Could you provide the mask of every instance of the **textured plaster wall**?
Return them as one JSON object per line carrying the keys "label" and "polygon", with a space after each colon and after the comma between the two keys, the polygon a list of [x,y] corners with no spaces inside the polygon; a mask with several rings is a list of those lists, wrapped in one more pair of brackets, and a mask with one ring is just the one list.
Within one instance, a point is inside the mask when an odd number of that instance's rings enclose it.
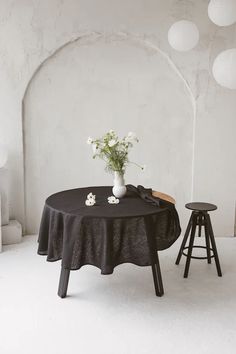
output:
{"label": "textured plaster wall", "polygon": [[[24,194],[23,161],[22,126],[22,102],[27,85],[33,74],[40,64],[61,46],[87,32],[95,31],[107,34],[116,33],[120,31],[134,35],[143,40],[147,40],[168,54],[187,82],[196,100],[196,124],[194,128],[194,158],[192,162],[193,172],[193,199],[200,199],[215,202],[220,207],[213,219],[217,235],[233,235],[234,215],[236,188],[235,143],[236,119],[236,92],[221,88],[217,85],[211,75],[210,70],[214,57],[222,50],[236,46],[236,25],[225,28],[218,28],[210,22],[207,16],[207,9],[208,1],[204,0],[194,1],[174,0],[125,0],[114,1],[110,0],[95,1],[87,0],[73,0],[61,1],[57,0],[43,1],[22,0],[6,1],[1,0],[0,23],[0,72],[1,76],[0,85],[1,100],[0,111],[0,139],[9,147],[9,168],[11,172],[11,216],[17,217],[20,221],[24,222]],[[177,53],[169,47],[167,40],[167,32],[170,25],[176,20],[186,18],[194,20],[198,25],[200,32],[200,42],[194,50],[188,53]]]}
{"label": "textured plaster wall", "polygon": [[134,130],[140,138],[140,143],[133,149],[130,159],[138,163],[147,165],[144,172],[131,164],[126,171],[126,183],[150,185],[155,189],[167,191],[176,197],[179,209],[183,217],[182,207],[185,201],[190,199],[192,180],[193,132],[194,112],[192,97],[184,80],[161,52],[146,42],[129,35],[112,35],[106,36],[96,34],[83,37],[65,46],[43,64],[30,83],[24,101],[25,153],[26,205],[26,226],[29,233],[37,231],[44,201],[46,197],[56,191],[80,186],[112,184],[112,176],[104,173],[104,162],[92,160],[92,151],[86,144],[87,136],[92,135],[99,136],[111,128],[118,132],[121,136]]}

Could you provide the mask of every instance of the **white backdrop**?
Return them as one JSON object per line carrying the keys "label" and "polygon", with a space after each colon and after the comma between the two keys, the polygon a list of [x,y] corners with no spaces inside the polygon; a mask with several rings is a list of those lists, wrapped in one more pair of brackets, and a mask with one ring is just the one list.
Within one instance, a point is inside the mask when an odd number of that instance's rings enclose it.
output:
{"label": "white backdrop", "polygon": [[[218,204],[218,210],[211,215],[216,236],[232,236],[234,231],[236,188],[236,141],[235,137],[236,125],[236,91],[223,88],[216,83],[211,72],[211,67],[216,56],[223,50],[235,47],[236,39],[235,25],[224,27],[217,27],[209,18],[207,14],[208,0],[193,1],[171,0],[64,0],[36,0],[6,1],[0,0],[1,7],[0,16],[0,89],[1,96],[0,115],[0,142],[7,146],[9,154],[8,166],[10,177],[10,218],[16,218],[24,225],[25,219],[23,144],[22,113],[22,102],[26,88],[34,72],[44,60],[52,55],[59,47],[87,33],[95,32],[107,35],[114,33],[123,32],[154,44],[168,55],[188,84],[196,102],[196,124],[194,130],[194,159],[190,162],[194,171],[192,185],[193,193],[191,199],[210,202]],[[170,47],[167,36],[168,30],[172,24],[183,18],[194,21],[199,28],[200,36],[198,45],[192,50],[186,53],[179,53]],[[173,98],[169,97],[169,106]]]}
{"label": "white backdrop", "polygon": [[65,46],[44,63],[31,82],[24,103],[25,160],[26,196],[26,224],[28,233],[37,233],[44,200],[49,194],[64,189],[92,185],[112,185],[113,176],[105,174],[103,162],[92,159],[92,152],[86,141],[88,136],[98,137],[112,128],[122,136],[131,131],[136,132],[141,141],[133,149],[130,159],[147,166],[144,172],[132,165],[127,169],[126,183],[140,184],[172,194],[177,199],[180,210],[186,201],[190,200],[192,175],[193,109],[192,100],[185,83],[158,50],[151,49],[144,43],[125,36],[113,35],[108,37],[90,38],[81,39]]}

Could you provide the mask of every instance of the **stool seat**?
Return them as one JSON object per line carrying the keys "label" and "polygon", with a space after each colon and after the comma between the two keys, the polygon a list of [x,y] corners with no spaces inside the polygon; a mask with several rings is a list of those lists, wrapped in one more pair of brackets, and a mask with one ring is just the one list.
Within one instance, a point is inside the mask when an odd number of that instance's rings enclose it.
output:
{"label": "stool seat", "polygon": [[188,203],[184,206],[188,209],[196,211],[212,211],[217,209],[217,206],[213,204],[202,202],[191,202],[193,203]]}

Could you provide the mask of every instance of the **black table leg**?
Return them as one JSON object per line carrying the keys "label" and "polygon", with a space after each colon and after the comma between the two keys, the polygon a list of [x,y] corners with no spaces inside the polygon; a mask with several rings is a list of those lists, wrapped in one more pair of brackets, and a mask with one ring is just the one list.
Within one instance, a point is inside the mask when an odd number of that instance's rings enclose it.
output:
{"label": "black table leg", "polygon": [[144,219],[145,223],[147,239],[148,244],[152,266],[152,271],[154,284],[156,296],[160,296],[159,297],[163,296],[164,292],[161,271],[158,254],[156,245],[156,241],[153,236],[152,231],[152,219],[148,217]]}
{"label": "black table leg", "polygon": [[157,252],[156,262],[153,266],[152,264],[152,270],[154,283],[155,291],[156,295],[160,297],[164,295],[164,291],[162,279],[160,266],[158,254]]}
{"label": "black table leg", "polygon": [[60,278],[59,283],[58,292],[58,296],[62,298],[65,298],[67,294],[68,283],[69,281],[70,269],[67,269],[61,268]]}
{"label": "black table leg", "polygon": [[217,270],[218,276],[221,277],[222,275],[221,269],[219,261],[218,254],[215,241],[214,235],[211,222],[209,215],[210,214],[206,214],[206,218],[207,230],[209,231],[209,235],[211,242],[213,252],[215,260],[215,262]]}
{"label": "black table leg", "polygon": [[192,213],[191,216],[189,220],[189,222],[187,226],[187,227],[182,243],[176,260],[175,264],[178,265],[181,259],[184,248],[186,244],[189,233],[191,228],[193,215]]}

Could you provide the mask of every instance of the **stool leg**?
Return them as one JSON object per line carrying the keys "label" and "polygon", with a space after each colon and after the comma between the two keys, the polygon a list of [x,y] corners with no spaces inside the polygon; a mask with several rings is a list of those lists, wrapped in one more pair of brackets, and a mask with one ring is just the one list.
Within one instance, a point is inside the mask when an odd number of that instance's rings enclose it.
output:
{"label": "stool leg", "polygon": [[218,256],[218,254],[215,241],[214,235],[210,218],[208,212],[206,215],[207,224],[207,228],[209,232],[209,235],[211,242],[212,247],[215,260],[215,262],[217,270],[218,276],[220,276],[221,278],[222,274],[220,264]]}
{"label": "stool leg", "polygon": [[188,249],[187,259],[186,262],[184,274],[184,278],[187,278],[188,276],[189,269],[191,257],[192,255],[192,250],[194,242],[195,234],[197,223],[197,216],[195,215],[193,215],[192,228],[190,238]]}
{"label": "stool leg", "polygon": [[202,216],[203,215],[199,214],[198,221],[198,227],[199,225],[198,233],[198,237],[201,237],[201,233],[202,223]]}
{"label": "stool leg", "polygon": [[207,256],[207,260],[208,264],[211,264],[211,259],[210,244],[210,240],[209,233],[207,227],[207,222],[205,214],[204,216],[204,220],[203,218],[204,222],[205,236],[206,246]]}
{"label": "stool leg", "polygon": [[184,248],[186,244],[187,240],[191,227],[193,215],[193,213],[192,213],[188,223],[186,231],[180,248],[175,264],[178,265],[181,259]]}

